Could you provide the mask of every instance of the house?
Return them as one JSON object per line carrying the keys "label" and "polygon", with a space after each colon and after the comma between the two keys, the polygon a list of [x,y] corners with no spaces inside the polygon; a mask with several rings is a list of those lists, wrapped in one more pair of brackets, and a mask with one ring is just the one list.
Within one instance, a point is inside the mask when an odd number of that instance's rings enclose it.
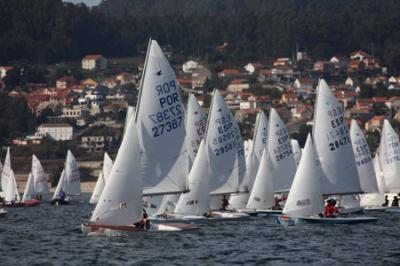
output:
{"label": "house", "polygon": [[240,79],[233,79],[229,84],[227,88],[227,91],[232,92],[242,92],[244,90],[249,89],[249,85],[248,81],[247,81]]}
{"label": "house", "polygon": [[318,61],[314,63],[314,71],[316,71],[325,74],[329,74],[333,73],[335,69],[335,65],[329,61]]}
{"label": "house", "polygon": [[347,70],[348,60],[345,56],[341,55],[334,55],[330,60],[330,62],[334,64],[336,70],[342,70],[346,71]]}
{"label": "house", "polygon": [[354,81],[349,77],[348,77],[345,82],[346,85],[351,86],[353,87],[354,85]]}
{"label": "house", "polygon": [[273,62],[273,66],[275,67],[284,66],[291,66],[292,64],[292,60],[291,62],[290,58],[278,58]]}
{"label": "house", "polygon": [[253,74],[258,70],[262,68],[262,65],[259,63],[248,63],[248,64],[244,66],[244,68],[249,74]]}
{"label": "house", "polygon": [[116,80],[120,83],[120,85],[130,84],[128,83],[134,84],[135,82],[135,76],[131,73],[124,72],[119,74],[116,76]]}
{"label": "house", "polygon": [[177,81],[180,87],[183,88],[189,89],[192,88],[192,79],[190,78],[184,78],[186,77],[178,78],[177,76]]}
{"label": "house", "polygon": [[73,134],[73,127],[68,124],[64,123],[58,123],[50,124],[44,123],[46,124],[42,124],[37,128],[37,132],[35,134],[36,137],[47,137],[52,140],[57,141],[59,141],[72,140]]}
{"label": "house", "polygon": [[190,60],[188,61],[182,65],[182,69],[184,73],[192,73],[193,70],[197,69],[198,65],[198,63],[197,62],[193,60]]}
{"label": "house", "polygon": [[82,69],[89,70],[103,70],[107,68],[107,61],[105,57],[99,54],[95,54],[93,55],[89,55],[85,56],[82,60]]}
{"label": "house", "polygon": [[391,76],[388,80],[389,83],[392,84],[399,84],[400,82],[400,77],[397,77]]}
{"label": "house", "polygon": [[350,62],[349,60],[348,67],[348,72],[360,72],[365,70],[365,64],[361,61],[351,60]]}
{"label": "house", "polygon": [[243,96],[241,100],[240,101],[240,110],[254,109],[258,110],[261,109],[265,109],[269,108],[271,104],[271,100],[266,96],[257,96],[252,95],[248,96]]}
{"label": "house", "polygon": [[77,84],[77,82],[75,78],[71,76],[64,76],[56,81],[56,88],[60,90],[67,89]]}
{"label": "house", "polygon": [[283,93],[280,102],[281,104],[285,104],[290,107],[299,100],[296,93],[293,91],[288,91]]}
{"label": "house", "polygon": [[98,84],[95,80],[88,78],[90,79],[86,79],[81,82],[81,85],[87,88],[95,88]]}
{"label": "house", "polygon": [[0,66],[0,79],[4,79],[2,78],[6,77],[8,71],[13,70],[11,69],[15,69],[11,66]]}
{"label": "house", "polygon": [[100,135],[96,136],[93,135],[89,136],[82,136],[81,139],[81,147],[85,148],[88,152],[102,152],[108,149],[113,146],[112,145],[114,140],[114,136],[108,136]]}
{"label": "house", "polygon": [[240,75],[240,71],[236,69],[225,69],[223,70],[218,73],[218,77],[222,78],[227,77],[231,77]]}
{"label": "house", "polygon": [[396,96],[394,97],[392,97],[385,102],[385,104],[388,108],[393,109],[397,112],[399,112],[400,110],[400,97]]}
{"label": "house", "polygon": [[203,88],[204,84],[208,78],[208,80],[211,80],[212,79],[212,75],[211,71],[207,68],[201,65],[198,65],[197,69],[193,70],[192,73],[192,88],[194,89],[199,88]]}
{"label": "house", "polygon": [[372,56],[365,52],[360,50],[355,51],[350,54],[350,59],[353,60],[358,61],[362,61],[366,58],[371,58]]}
{"label": "house", "polygon": [[374,117],[369,120],[365,123],[365,130],[369,131],[373,131],[373,130],[382,128],[385,117],[384,115],[375,115]]}
{"label": "house", "polygon": [[63,108],[63,112],[62,116],[66,118],[71,118],[75,119],[80,118],[84,118],[88,116],[89,114],[88,108],[85,106],[76,105],[71,107],[70,108],[66,107]]}

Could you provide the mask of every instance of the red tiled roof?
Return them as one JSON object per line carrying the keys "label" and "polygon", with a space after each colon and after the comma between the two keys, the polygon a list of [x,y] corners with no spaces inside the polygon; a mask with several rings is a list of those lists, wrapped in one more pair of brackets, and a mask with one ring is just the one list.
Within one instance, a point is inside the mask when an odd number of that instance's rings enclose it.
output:
{"label": "red tiled roof", "polygon": [[92,55],[88,55],[83,58],[83,60],[95,60],[101,57],[104,57],[100,54],[96,54]]}
{"label": "red tiled roof", "polygon": [[240,74],[240,71],[236,69],[225,69],[220,72],[220,73],[228,75],[236,75]]}

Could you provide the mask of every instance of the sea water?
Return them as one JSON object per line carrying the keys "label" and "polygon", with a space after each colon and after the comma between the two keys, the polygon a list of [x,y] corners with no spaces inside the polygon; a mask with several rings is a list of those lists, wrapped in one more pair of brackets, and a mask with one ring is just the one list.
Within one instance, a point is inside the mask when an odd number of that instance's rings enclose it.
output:
{"label": "sea water", "polygon": [[256,218],[248,221],[219,223],[201,226],[200,230],[188,233],[139,234],[134,238],[119,237],[115,238],[82,236],[79,225],[88,221],[93,206],[88,204],[89,194],[74,198],[72,204],[55,207],[45,202],[39,206],[28,208],[8,208],[7,218],[0,218],[0,265],[174,265],[233,265],[237,264],[252,265],[355,265],[400,265],[400,213],[368,213],[380,218],[378,223],[354,225],[308,225],[285,227],[275,224],[272,218]]}

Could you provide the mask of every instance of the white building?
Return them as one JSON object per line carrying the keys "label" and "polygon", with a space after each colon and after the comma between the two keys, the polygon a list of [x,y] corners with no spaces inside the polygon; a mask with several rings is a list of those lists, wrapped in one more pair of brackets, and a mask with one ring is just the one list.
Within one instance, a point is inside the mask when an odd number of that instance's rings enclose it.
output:
{"label": "white building", "polygon": [[261,68],[263,66],[259,63],[248,63],[248,64],[244,66],[244,69],[250,74],[254,74],[256,71],[257,70]]}
{"label": "white building", "polygon": [[188,61],[182,65],[182,68],[183,72],[187,73],[191,73],[193,70],[197,69],[198,65],[198,63],[192,60],[190,60]]}
{"label": "white building", "polygon": [[89,55],[85,56],[82,60],[82,69],[91,70],[99,69],[102,70],[107,68],[107,61],[105,57],[101,55],[97,54],[99,55]]}
{"label": "white building", "polygon": [[14,68],[10,66],[0,66],[0,77],[2,80],[5,76],[6,77],[8,71],[12,70]]}
{"label": "white building", "polygon": [[62,123],[57,123],[53,124],[42,124],[37,128],[37,132],[35,134],[36,137],[48,137],[53,140],[57,141],[72,140],[73,134],[73,127],[68,124]]}

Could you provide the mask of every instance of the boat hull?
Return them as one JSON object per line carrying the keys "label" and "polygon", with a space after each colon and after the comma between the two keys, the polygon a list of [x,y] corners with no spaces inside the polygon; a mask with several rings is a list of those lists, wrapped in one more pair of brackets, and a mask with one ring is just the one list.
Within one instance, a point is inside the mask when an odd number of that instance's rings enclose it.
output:
{"label": "boat hull", "polygon": [[55,206],[62,205],[68,205],[69,203],[70,202],[64,199],[54,199],[49,203],[52,205],[57,205]]}
{"label": "boat hull", "polygon": [[329,225],[338,224],[358,224],[363,223],[376,222],[378,219],[374,217],[338,217],[334,218],[316,217],[291,217],[283,215],[275,215],[275,220],[278,224],[291,226],[301,224],[331,224]]}
{"label": "boat hull", "polygon": [[251,216],[245,213],[235,212],[223,212],[217,211],[219,212],[211,212],[211,215],[209,217],[192,215],[167,214],[166,216],[160,216],[149,218],[155,223],[181,223],[202,224],[213,223],[217,222],[238,221],[249,220],[250,217]]}
{"label": "boat hull", "polygon": [[387,212],[396,213],[400,213],[400,207],[386,207],[385,210]]}
{"label": "boat hull", "polygon": [[29,207],[33,207],[38,205],[42,202],[41,201],[34,199],[30,200],[27,200],[23,202],[14,203],[10,204],[3,203],[0,207],[9,208]]}
{"label": "boat hull", "polygon": [[0,209],[0,218],[2,218],[6,217],[7,211],[3,210],[5,209]]}
{"label": "boat hull", "polygon": [[82,224],[81,229],[84,234],[90,236],[103,235],[111,237],[120,236],[127,236],[136,235],[139,233],[164,232],[178,232],[191,231],[199,229],[199,227],[189,224],[175,223],[163,224],[159,224],[151,225],[149,229],[143,228],[139,228],[132,225],[124,226],[119,226],[105,225],[90,223],[88,224]]}
{"label": "boat hull", "polygon": [[387,208],[388,207],[377,206],[375,207],[366,207],[364,208],[364,212],[385,212]]}

